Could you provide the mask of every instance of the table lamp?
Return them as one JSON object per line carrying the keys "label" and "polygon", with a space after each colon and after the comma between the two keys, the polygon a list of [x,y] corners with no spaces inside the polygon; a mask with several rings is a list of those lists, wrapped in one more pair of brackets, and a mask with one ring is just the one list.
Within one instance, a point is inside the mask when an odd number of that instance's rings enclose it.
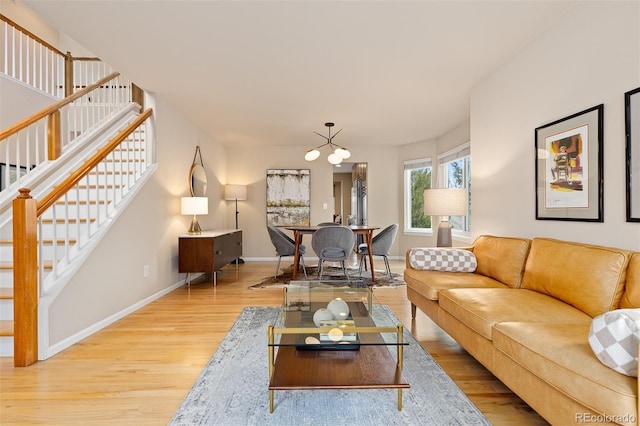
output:
{"label": "table lamp", "polygon": [[184,215],[193,215],[191,226],[187,233],[190,235],[201,235],[201,229],[199,224],[197,220],[197,215],[201,215],[208,214],[208,197],[181,197],[181,213]]}
{"label": "table lamp", "polygon": [[451,227],[449,220],[449,216],[466,216],[467,210],[466,189],[451,188],[445,189],[428,189],[424,191],[424,211],[425,215],[434,216],[441,216],[441,220],[438,227],[437,242],[437,247],[452,247]]}

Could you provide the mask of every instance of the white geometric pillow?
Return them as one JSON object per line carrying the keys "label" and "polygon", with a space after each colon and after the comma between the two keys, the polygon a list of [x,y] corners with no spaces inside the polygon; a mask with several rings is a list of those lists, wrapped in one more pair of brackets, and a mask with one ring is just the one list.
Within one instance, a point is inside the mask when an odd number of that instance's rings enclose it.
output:
{"label": "white geometric pillow", "polygon": [[477,267],[477,261],[475,255],[471,251],[459,249],[425,248],[412,248],[410,252],[409,262],[411,267],[418,270],[431,270],[451,272],[474,272]]}
{"label": "white geometric pillow", "polygon": [[638,377],[638,346],[640,339],[640,309],[621,309],[607,312],[593,319],[589,334],[589,343],[594,353],[603,364],[622,374],[634,377]]}

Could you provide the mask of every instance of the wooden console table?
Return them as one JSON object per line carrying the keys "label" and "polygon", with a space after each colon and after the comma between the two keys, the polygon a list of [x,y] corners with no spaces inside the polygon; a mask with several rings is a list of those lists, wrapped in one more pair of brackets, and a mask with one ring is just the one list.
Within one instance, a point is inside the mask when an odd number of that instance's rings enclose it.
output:
{"label": "wooden console table", "polygon": [[217,285],[216,272],[226,265],[241,257],[242,253],[242,230],[232,230],[204,231],[199,235],[194,235],[184,234],[179,237],[179,273],[187,273],[187,282],[190,286],[190,274],[197,272],[213,273],[213,285]]}

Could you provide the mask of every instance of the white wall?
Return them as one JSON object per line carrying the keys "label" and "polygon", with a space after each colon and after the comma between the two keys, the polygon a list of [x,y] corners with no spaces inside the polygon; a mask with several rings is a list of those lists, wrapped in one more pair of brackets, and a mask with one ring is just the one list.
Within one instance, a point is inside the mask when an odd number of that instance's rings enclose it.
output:
{"label": "white wall", "polygon": [[37,91],[26,85],[0,74],[0,130],[4,130],[22,120],[49,106],[54,102],[58,100],[48,95]]}
{"label": "white wall", "polygon": [[[472,225],[474,235],[489,234],[531,237],[542,236],[640,250],[640,224],[625,222],[625,173],[624,92],[640,87],[640,2],[580,2],[525,49],[490,75],[471,92],[471,139],[473,202]],[[604,223],[535,220],[535,174],[534,128],[604,103]]]}

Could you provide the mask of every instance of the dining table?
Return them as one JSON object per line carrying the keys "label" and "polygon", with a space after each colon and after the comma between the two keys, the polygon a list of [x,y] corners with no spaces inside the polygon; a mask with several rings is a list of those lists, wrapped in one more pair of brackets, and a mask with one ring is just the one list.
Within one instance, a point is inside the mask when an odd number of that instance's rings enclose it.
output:
{"label": "dining table", "polygon": [[[285,226],[285,229],[293,231],[295,244],[294,263],[292,273],[292,280],[296,279],[299,263],[299,248],[302,243],[303,236],[308,234],[312,235],[323,226]],[[363,235],[365,243],[367,244],[372,281],[375,282],[374,266],[372,252],[372,246],[373,232],[381,227],[376,226],[360,225],[345,226],[350,229],[357,235]]]}

